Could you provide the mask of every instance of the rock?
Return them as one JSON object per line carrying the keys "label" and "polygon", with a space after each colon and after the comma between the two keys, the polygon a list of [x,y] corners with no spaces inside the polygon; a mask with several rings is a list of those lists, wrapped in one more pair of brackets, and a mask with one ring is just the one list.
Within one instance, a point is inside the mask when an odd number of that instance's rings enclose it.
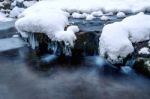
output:
{"label": "rock", "polygon": [[[73,48],[71,48],[71,53],[74,57],[74,55],[77,56],[94,55],[98,55],[98,43],[99,37],[100,35],[98,33],[94,32],[78,32],[80,33],[76,33],[77,39],[75,42],[75,44]],[[56,42],[52,41],[43,33],[35,33],[32,35],[30,35],[30,32],[29,35],[29,39],[28,37],[26,41],[30,43],[31,46],[32,44],[33,38],[31,41],[32,36],[34,35],[35,42],[36,41],[38,41],[38,46],[35,47],[36,52],[40,55],[41,53],[41,55],[47,53],[51,53],[52,55],[53,51],[54,53],[58,55],[62,55],[66,52],[63,52],[65,47],[64,42]],[[54,50],[54,49],[57,51],[55,53]],[[56,49],[55,48],[55,46],[57,46]],[[67,52],[69,49],[67,50],[66,48]]]}
{"label": "rock", "polygon": [[139,42],[141,43],[134,44],[135,50],[136,48],[135,53],[135,63],[133,67],[135,70],[136,71],[142,74],[150,77],[150,54],[144,53],[138,53],[142,51],[141,49],[145,48],[144,49],[144,51],[146,47],[146,51],[148,49],[150,49],[150,47],[148,45],[148,41],[143,41],[145,42]]}
{"label": "rock", "polygon": [[150,77],[150,58],[137,58],[137,59],[133,67],[136,71],[140,73],[149,77]]}

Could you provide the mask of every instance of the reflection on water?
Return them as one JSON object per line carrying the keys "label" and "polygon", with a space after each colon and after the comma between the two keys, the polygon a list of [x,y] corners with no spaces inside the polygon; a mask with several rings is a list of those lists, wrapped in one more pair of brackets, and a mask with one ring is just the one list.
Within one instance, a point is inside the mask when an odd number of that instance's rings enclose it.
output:
{"label": "reflection on water", "polygon": [[[149,99],[150,95],[150,80],[139,75],[135,73],[127,67],[123,68],[121,72],[112,67],[108,65],[104,65],[102,59],[96,57],[78,58],[82,61],[76,61],[75,64],[73,62],[67,62],[68,59],[70,61],[72,60],[68,58],[66,59],[47,56],[41,57],[37,57],[30,49],[26,48],[21,48],[14,50],[0,53],[0,99],[121,99]],[[47,62],[53,59],[54,58],[53,62]],[[62,63],[62,60],[67,61]],[[122,71],[129,71],[125,72]],[[42,61],[45,60],[47,61]]]}

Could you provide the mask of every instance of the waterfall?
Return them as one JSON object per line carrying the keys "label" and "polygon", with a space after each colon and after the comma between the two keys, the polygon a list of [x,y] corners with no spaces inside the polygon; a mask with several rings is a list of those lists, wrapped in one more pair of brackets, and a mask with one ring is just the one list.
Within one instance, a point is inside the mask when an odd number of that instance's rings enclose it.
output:
{"label": "waterfall", "polygon": [[52,52],[52,54],[56,55],[60,55],[71,56],[72,54],[71,47],[70,46],[65,44],[65,43],[61,41],[61,42],[56,41],[52,41],[48,43],[48,50]]}

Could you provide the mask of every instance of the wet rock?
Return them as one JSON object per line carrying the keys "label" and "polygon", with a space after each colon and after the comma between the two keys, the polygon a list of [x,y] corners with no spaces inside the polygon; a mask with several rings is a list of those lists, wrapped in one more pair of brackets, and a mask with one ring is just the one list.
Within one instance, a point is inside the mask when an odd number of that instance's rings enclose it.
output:
{"label": "wet rock", "polygon": [[[77,39],[75,42],[75,43],[74,47],[70,49],[70,52],[69,49],[69,47],[65,46],[64,42],[60,42],[52,41],[43,33],[28,33],[29,37],[25,39],[32,47],[34,49],[35,49],[37,54],[40,55],[47,53],[59,55],[65,55],[69,56],[69,52],[71,54],[71,56],[86,56],[93,55],[91,56],[96,55],[98,55],[98,48],[99,44],[98,46],[99,35],[100,37],[99,33],[93,32],[88,32],[86,33],[82,32],[78,32],[80,33],[76,33]],[[39,44],[33,44],[37,42]]]}
{"label": "wet rock", "polygon": [[150,49],[149,45],[148,47],[148,42],[150,41],[145,41],[143,42],[139,42],[141,43],[134,44],[135,48],[135,63],[133,67],[136,71],[142,74],[150,77],[150,54],[146,53],[138,53],[140,52],[142,48],[149,48]]}
{"label": "wet rock", "polygon": [[9,13],[10,11],[11,5],[11,1],[9,0],[0,0],[0,11],[4,13]]}
{"label": "wet rock", "polygon": [[133,67],[136,71],[140,73],[149,77],[150,77],[150,58],[137,58],[137,59]]}
{"label": "wet rock", "polygon": [[77,40],[75,41],[75,45],[73,49],[74,54],[76,54],[88,56],[98,55],[98,46],[100,45],[98,45],[100,33],[92,32],[80,32],[75,36],[77,36]]}

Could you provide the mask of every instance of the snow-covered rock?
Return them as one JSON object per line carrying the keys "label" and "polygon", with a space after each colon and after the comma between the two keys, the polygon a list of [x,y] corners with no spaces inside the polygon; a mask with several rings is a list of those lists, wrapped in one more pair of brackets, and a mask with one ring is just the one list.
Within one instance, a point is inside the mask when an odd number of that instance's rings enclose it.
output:
{"label": "snow-covered rock", "polygon": [[24,8],[14,7],[11,11],[9,16],[13,18],[15,18],[16,17],[24,11]]}
{"label": "snow-covered rock", "polygon": [[109,17],[104,15],[103,16],[99,18],[104,21],[110,20],[109,19]]}
{"label": "snow-covered rock", "polygon": [[85,15],[83,14],[79,14],[81,13],[74,12],[72,15],[73,18],[85,18]]}
{"label": "snow-covered rock", "polygon": [[144,3],[143,0],[100,0],[102,1],[96,0],[85,0],[87,1],[83,0],[71,0],[73,1],[67,0],[48,0],[51,2],[50,6],[56,8],[56,6],[59,8],[64,9],[68,11],[70,10],[71,11],[91,12],[94,11],[102,10],[106,12],[114,12],[118,11],[129,12],[138,12],[142,11],[149,10],[150,4],[149,0],[144,0]]}
{"label": "snow-covered rock", "polygon": [[64,41],[65,45],[69,45],[68,44],[73,47],[74,45],[74,41],[76,40],[76,36],[75,33],[78,32],[79,32],[79,28],[76,26],[69,26],[66,31],[60,31],[55,33],[55,37],[52,39],[55,41]]}
{"label": "snow-covered rock", "polygon": [[103,12],[101,11],[95,11],[90,14],[96,17],[102,16],[103,14]]}
{"label": "snow-covered rock", "polygon": [[86,20],[93,20],[95,17],[92,15],[87,15],[86,18]]}
{"label": "snow-covered rock", "polygon": [[143,47],[143,49],[142,47],[138,53],[141,54],[150,54],[149,48],[145,47]]}
{"label": "snow-covered rock", "polygon": [[[39,2],[47,2],[47,6],[48,4],[51,8],[55,8],[60,9],[65,11],[74,12],[90,12],[88,13],[92,12],[93,16],[101,16],[103,13],[102,12],[132,12],[132,13],[136,12],[145,11],[149,11],[150,4],[149,0],[145,0],[143,3],[143,0],[100,0],[102,1],[96,0],[85,0],[87,1],[83,0],[44,0]],[[33,4],[35,2],[31,2],[30,0],[26,0],[23,2],[26,6],[30,5],[29,6]],[[27,1],[28,1],[28,3],[24,2]],[[37,0],[33,0],[31,1],[35,1]]]}
{"label": "snow-covered rock", "polygon": [[74,26],[74,28],[70,26],[67,30],[65,30],[65,26],[66,28],[68,24],[69,26],[68,17],[69,17],[68,13],[65,12],[61,10],[57,9],[53,9],[48,5],[47,4],[48,1],[45,2],[40,2],[27,9],[21,14],[19,15],[19,19],[17,20],[15,25],[17,29],[21,34],[23,36],[28,36],[25,34],[30,33],[44,33],[52,40],[59,41],[63,41],[68,43],[72,46],[73,46],[73,42],[76,38],[75,34],[73,33],[78,32],[78,30],[77,26],[76,29]]}
{"label": "snow-covered rock", "polygon": [[118,18],[121,18],[126,17],[126,14],[123,12],[118,12],[117,15]]}
{"label": "snow-covered rock", "polygon": [[[121,63],[123,60],[125,58],[134,51],[134,47],[133,47],[132,43],[135,43],[143,41],[148,40],[150,39],[150,16],[143,13],[139,13],[139,14],[128,17],[123,20],[124,21],[114,23],[112,24],[106,25],[103,29],[100,39],[99,46],[99,51],[101,56],[105,57],[112,63]],[[138,25],[137,23],[138,21]]]}

